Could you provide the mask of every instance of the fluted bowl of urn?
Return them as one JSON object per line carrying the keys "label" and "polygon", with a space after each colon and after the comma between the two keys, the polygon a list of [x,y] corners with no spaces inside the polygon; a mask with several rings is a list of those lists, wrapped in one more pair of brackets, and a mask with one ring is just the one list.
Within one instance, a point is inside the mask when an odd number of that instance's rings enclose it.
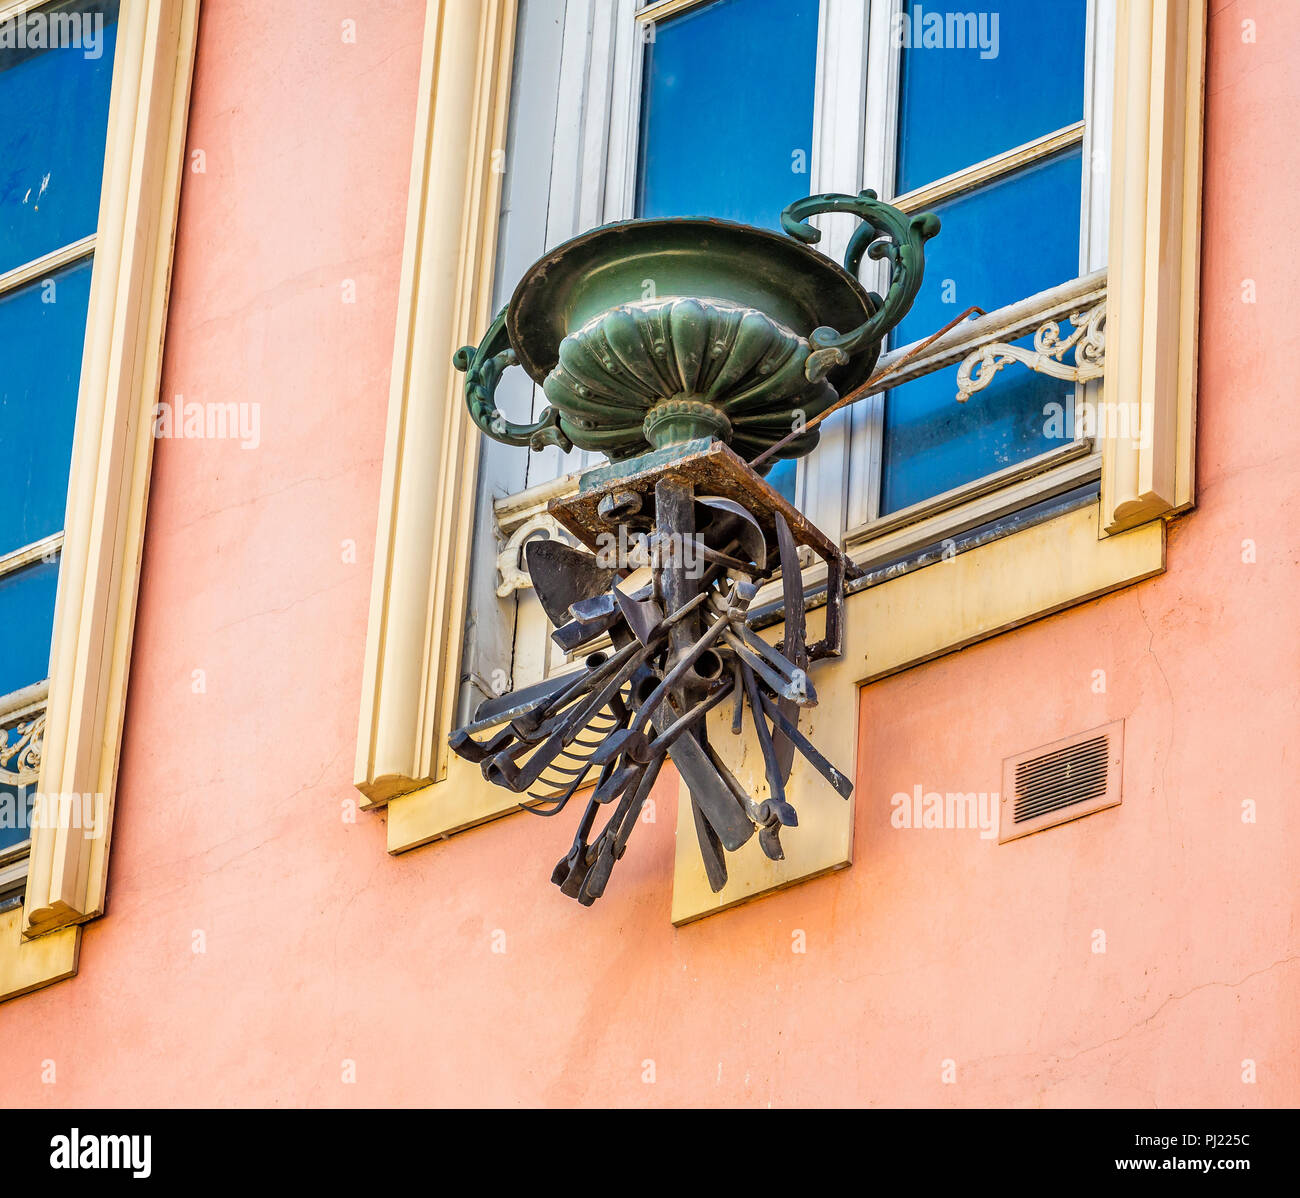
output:
{"label": "fluted bowl of urn", "polygon": [[[938,232],[938,218],[929,213],[910,217],[865,191],[857,195],[817,195],[794,202],[781,214],[782,232],[710,219],[643,219],[608,224],[576,237],[547,253],[529,269],[479,345],[459,349],[454,364],[466,373],[465,395],[472,419],[486,435],[508,444],[539,449],[547,445],[597,451],[614,463],[711,436],[748,460],[789,437],[768,462],[805,455],[818,443],[818,427],[790,436],[870,376],[889,330],[907,313],[923,278],[925,242]],[[549,406],[531,425],[511,422],[496,408],[495,391],[504,370],[517,364],[542,388]],[[842,266],[812,247],[821,235],[807,218],[824,212],[848,212],[860,218]],[[884,297],[868,291],[857,279],[863,259],[886,259],[890,279]]]}

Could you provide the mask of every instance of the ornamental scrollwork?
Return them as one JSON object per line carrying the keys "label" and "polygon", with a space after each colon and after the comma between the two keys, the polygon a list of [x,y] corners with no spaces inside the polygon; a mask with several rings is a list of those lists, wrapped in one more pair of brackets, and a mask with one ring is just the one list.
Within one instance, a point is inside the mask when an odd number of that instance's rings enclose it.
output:
{"label": "ornamental scrollwork", "polygon": [[0,782],[9,785],[22,785],[32,782],[39,773],[46,716],[43,710],[6,727],[0,727]]}
{"label": "ornamental scrollwork", "polygon": [[1047,320],[1035,331],[1032,349],[1001,342],[992,342],[977,349],[963,360],[957,372],[957,402],[963,402],[988,386],[1003,367],[1012,362],[1019,362],[1035,372],[1081,384],[1101,376],[1104,371],[1106,304],[1104,299],[1089,310],[1069,314],[1068,319],[1073,330],[1064,336],[1058,320]]}
{"label": "ornamental scrollwork", "polygon": [[517,355],[510,345],[505,327],[506,309],[501,310],[479,346],[464,345],[452,356],[455,369],[466,373],[465,396],[470,416],[483,433],[504,444],[540,450],[548,445],[558,446],[565,453],[574,447],[559,426],[559,412],[552,408],[546,409],[539,421],[524,426],[510,421],[496,407],[495,397],[497,386],[504,371],[518,363]]}

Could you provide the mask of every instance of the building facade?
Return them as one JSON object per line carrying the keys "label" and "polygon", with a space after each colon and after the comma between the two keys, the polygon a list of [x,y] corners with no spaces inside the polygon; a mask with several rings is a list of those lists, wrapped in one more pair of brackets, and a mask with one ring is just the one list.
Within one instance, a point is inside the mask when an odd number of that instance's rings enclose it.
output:
{"label": "building facade", "polygon": [[[846,0],[379,0],[119,2],[0,6],[0,96],[18,112],[0,197],[0,419],[15,478],[0,561],[0,611],[10,632],[0,731],[6,817],[0,858],[0,1094],[8,1105],[528,1105],[1281,1106],[1300,1098],[1295,864],[1300,838],[1287,779],[1296,748],[1296,429],[1285,413],[1294,271],[1292,98],[1300,93],[1300,11],[1281,1],[1119,0],[1038,5]],[[775,863],[747,844],[718,892],[707,884],[679,779],[663,774],[604,898],[582,908],[547,883],[576,818],[535,819],[446,744],[484,703],[571,671],[532,588],[521,546],[561,532],[547,512],[599,455],[510,449],[481,436],[467,417],[453,351],[480,338],[536,258],[591,227],[634,217],[710,215],[771,228],[791,199],[872,187],[907,213],[938,213],[923,289],[884,357],[892,383],[828,420],[811,455],[778,464],[768,478],[863,568],[847,600],[844,654],[812,669],[819,699],[804,728],[855,784],[847,801],[798,764],[789,785],[801,818]],[[517,370],[500,390],[510,420],[536,419],[545,397]],[[763,785],[756,745],[739,741],[732,764],[747,786]],[[854,223],[830,216],[819,248],[840,259]],[[48,48],[59,15],[83,42]]]}

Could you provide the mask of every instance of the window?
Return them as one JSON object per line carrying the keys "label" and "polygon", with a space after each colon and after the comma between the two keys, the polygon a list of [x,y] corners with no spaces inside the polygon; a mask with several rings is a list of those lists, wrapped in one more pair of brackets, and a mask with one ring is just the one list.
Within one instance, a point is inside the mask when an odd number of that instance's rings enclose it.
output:
{"label": "window", "polygon": [[[961,8],[908,3],[900,10],[900,28],[909,34],[900,59],[894,190],[909,208],[921,206],[907,194],[920,193],[942,220],[944,236],[928,247],[927,285],[894,335],[897,345],[922,340],[971,302],[991,311],[1070,280],[1079,274],[1086,9],[1085,0],[1057,4],[1051,15],[1052,37],[1043,38],[1043,6],[1021,0],[998,5],[998,13],[979,14],[985,39],[961,37],[964,46],[946,46],[948,27],[938,46],[926,46],[930,26],[916,27],[915,15],[945,17]],[[956,405],[956,367],[920,378],[888,393],[885,400],[879,510],[884,515],[1048,450],[1043,411],[1048,403],[1071,404],[1072,384],[1029,372],[1002,372],[976,402]]]}
{"label": "window", "polygon": [[[989,314],[973,324],[1031,355],[1038,330],[1067,316],[1095,311],[1104,300],[1107,231],[1108,131],[1114,33],[1112,4],[1065,0],[1048,10],[1030,0],[980,7],[953,0],[924,4],[900,0],[873,6],[868,68],[870,95],[879,99],[868,116],[867,173],[906,211],[933,210],[942,218],[943,232],[927,246],[927,284],[892,338],[896,350],[926,339],[973,304]],[[860,558],[878,561],[1097,480],[1100,458],[1091,440],[1076,437],[1078,400],[1096,401],[1099,385],[1030,370],[1022,363],[989,370],[984,384],[959,404],[961,357],[923,353],[916,363],[923,371],[854,412],[849,494],[843,530]]]}
{"label": "window", "polygon": [[81,923],[104,913],[110,836],[152,453],[154,420],[197,21],[197,0],[90,0],[44,4],[36,0],[0,2],[0,105],[6,118],[0,137],[0,440],[5,468],[0,478],[0,616],[7,633],[0,661],[0,799],[6,814],[0,841],[0,1001],[76,974]]}
{"label": "window", "polygon": [[[793,195],[874,187],[904,207],[939,208],[949,221],[934,250],[999,186],[1051,234],[1043,261],[981,276],[953,245],[946,270],[958,289],[942,320],[972,303],[1003,305],[947,334],[901,366],[906,327],[886,356],[891,394],[870,397],[823,423],[820,447],[796,468],[799,504],[870,571],[850,597],[844,658],[825,664],[811,735],[840,768],[852,768],[856,739],[848,711],[858,686],[1163,571],[1164,522],[1193,503],[1205,0],[1097,0],[1049,5],[905,5],[899,0],[819,0],[815,12],[790,2],[817,31],[807,176],[787,144]],[[355,781],[371,803],[386,805],[388,851],[402,852],[513,811],[513,798],[445,749],[447,735],[485,696],[528,685],[567,665],[549,654],[548,627],[518,565],[522,541],[546,530],[546,501],[573,488],[582,455],[522,454],[477,437],[465,413],[461,376],[445,365],[455,347],[479,338],[523,272],[548,249],[595,225],[635,215],[655,193],[652,162],[672,56],[705,45],[711,71],[726,76],[736,13],[760,11],[761,0],[485,0],[480,8],[430,4],[415,142]],[[679,923],[852,860],[853,804],[819,810],[817,787],[798,800],[819,835],[799,837],[782,867],[738,868],[723,895],[713,895],[691,855],[692,829],[680,833],[672,918]],[[1131,422],[1057,434],[1016,421],[1006,388],[1073,386],[1075,413],[1102,384],[1099,325],[1104,313],[1104,404]],[[920,58],[906,62],[902,19],[925,52],[926,28],[980,43],[979,15],[997,11],[998,53],[935,81]],[[929,419],[953,419],[960,450],[928,479],[908,446],[925,443]],[[512,421],[536,420],[539,398],[520,371],[507,371],[496,399]],[[900,128],[917,125],[926,104],[957,106],[937,140],[899,149]],[[907,397],[913,382],[941,372],[954,393],[950,416]],[[817,218],[827,255],[842,260],[854,221],[837,215]],[[970,73],[989,61],[1001,69],[991,122]],[[738,119],[741,136],[761,143],[771,104]],[[1043,76],[1039,60],[1076,62],[1083,28],[1082,100],[1077,69]],[[694,154],[695,173],[708,175],[709,152],[667,139],[669,153]],[[766,82],[788,98],[799,71],[786,63]],[[1004,22],[1030,14],[1033,55]],[[1012,232],[998,245],[1030,258],[1041,251]],[[1057,206],[1050,221],[1025,198],[1037,187]],[[1019,92],[1046,87],[1052,103],[1021,102]],[[971,283],[989,286],[992,298],[960,294]],[[808,43],[783,24],[781,34],[794,48]],[[970,396],[969,413],[955,405],[957,387]],[[881,502],[888,439],[889,497]],[[707,125],[720,160],[723,134]]]}
{"label": "window", "polygon": [[117,0],[66,0],[9,17],[7,37],[0,38],[0,110],[6,118],[0,132],[0,436],[4,467],[0,475],[0,624],[6,631],[0,674],[0,904],[21,890],[46,699],[55,603],[101,186],[118,14]]}

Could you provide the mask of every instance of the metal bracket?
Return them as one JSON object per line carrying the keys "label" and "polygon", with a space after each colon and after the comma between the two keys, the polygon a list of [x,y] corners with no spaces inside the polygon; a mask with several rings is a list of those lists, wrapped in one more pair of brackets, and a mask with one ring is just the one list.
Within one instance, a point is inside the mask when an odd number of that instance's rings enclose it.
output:
{"label": "metal bracket", "polygon": [[35,784],[40,769],[46,714],[43,701],[38,707],[34,705],[18,710],[4,717],[4,723],[0,727],[0,783],[8,787],[19,787]]}
{"label": "metal bracket", "polygon": [[[962,361],[957,374],[957,401],[964,403],[973,395],[989,386],[998,372],[1010,362],[1019,362],[1033,371],[1068,381],[1083,383],[1101,376],[1104,372],[1106,300],[1102,300],[1092,308],[1067,315],[1073,331],[1063,337],[1059,320],[1047,320],[1034,332],[1033,350],[1003,342],[992,342],[977,349]],[[1072,356],[1072,361],[1066,362],[1067,355]]]}

